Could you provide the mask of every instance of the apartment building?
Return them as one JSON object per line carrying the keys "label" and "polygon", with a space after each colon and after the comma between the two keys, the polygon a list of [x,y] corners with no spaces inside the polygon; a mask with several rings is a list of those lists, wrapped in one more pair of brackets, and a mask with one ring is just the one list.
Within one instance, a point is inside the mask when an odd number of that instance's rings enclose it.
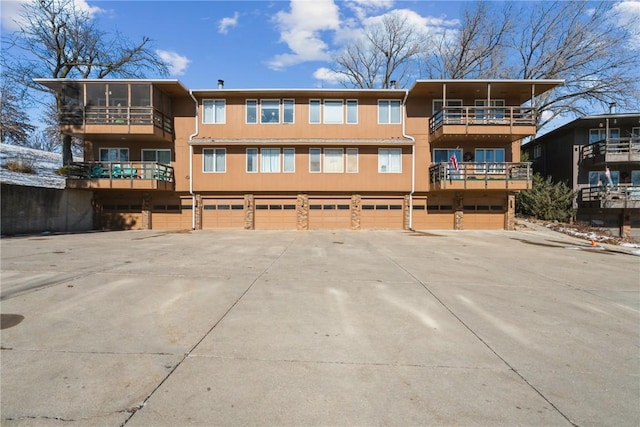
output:
{"label": "apartment building", "polygon": [[36,81],[61,95],[61,131],[84,139],[84,161],[68,168],[67,187],[93,191],[96,227],[123,229],[410,229],[513,229],[515,193],[531,186],[532,171],[529,163],[520,162],[520,140],[535,134],[535,98],[563,82],[559,80],[418,80],[408,89],[226,89],[221,80],[214,89],[188,89],[177,80],[74,80],[40,79]]}
{"label": "apartment building", "polygon": [[607,114],[582,117],[539,137],[523,146],[523,150],[533,162],[533,170],[545,177],[551,176],[554,182],[564,182],[576,192],[575,207],[577,220],[588,222],[592,225],[610,229],[615,235],[640,237],[640,113],[617,114],[613,105],[611,111]]}

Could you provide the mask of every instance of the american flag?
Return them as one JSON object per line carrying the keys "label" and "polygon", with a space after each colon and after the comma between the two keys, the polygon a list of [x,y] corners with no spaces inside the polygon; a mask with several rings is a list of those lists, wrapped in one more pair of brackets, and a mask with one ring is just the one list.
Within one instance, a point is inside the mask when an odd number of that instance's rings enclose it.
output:
{"label": "american flag", "polygon": [[456,172],[459,172],[459,168],[456,156],[454,155],[456,154],[452,154],[452,155],[449,160],[449,161],[452,165],[453,169],[455,169]]}
{"label": "american flag", "polygon": [[613,187],[613,183],[612,181],[610,169],[609,170],[608,166],[605,166],[605,176],[607,181],[607,185],[611,187]]}

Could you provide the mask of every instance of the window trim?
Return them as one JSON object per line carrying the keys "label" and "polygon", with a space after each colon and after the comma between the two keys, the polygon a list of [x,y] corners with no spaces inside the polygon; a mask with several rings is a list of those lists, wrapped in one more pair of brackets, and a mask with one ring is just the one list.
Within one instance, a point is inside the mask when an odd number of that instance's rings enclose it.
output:
{"label": "window trim", "polygon": [[[358,109],[359,104],[357,99],[347,99],[345,102],[345,124],[358,124],[359,120],[359,107]],[[355,103],[355,121],[349,121],[349,111],[350,103],[352,107]]]}
{"label": "window trim", "polygon": [[[322,148],[310,147],[309,150],[309,173],[322,173]],[[317,150],[319,158],[318,164],[320,169],[316,171],[312,170],[311,165],[312,153],[312,149],[313,151]]]}
{"label": "window trim", "polygon": [[[344,118],[344,100],[340,99],[324,99],[322,105],[322,123],[332,125],[340,125],[344,124],[345,119]],[[331,116],[331,114],[327,114],[327,103],[332,103],[336,105],[332,106],[337,109],[337,103],[339,103],[340,111],[340,116],[339,114],[340,121],[336,121],[328,122],[327,120],[327,116]]]}
{"label": "window trim", "polygon": [[[245,124],[257,124],[259,123],[258,118],[259,116],[258,99],[246,99],[245,102]],[[251,102],[255,103],[253,105],[255,109],[255,121],[252,122],[248,121],[249,103]]]}
{"label": "window trim", "polygon": [[[274,99],[269,98],[265,99],[260,99],[260,119],[259,123],[262,124],[272,125],[277,124],[281,124],[282,122],[281,118],[282,114],[281,110],[282,108],[282,104],[280,99]],[[278,109],[277,107],[278,115],[278,120],[274,122],[268,121],[263,121],[262,118],[262,114],[264,110],[263,104],[266,102],[277,102],[278,104]]]}
{"label": "window trim", "polygon": [[[295,173],[295,165],[296,161],[295,156],[295,148],[293,147],[283,147],[282,150],[282,172],[285,173]],[[292,154],[293,166],[293,170],[286,170],[286,157],[288,151]]]}
{"label": "window trim", "polygon": [[[226,124],[226,99],[214,98],[210,99],[202,99],[202,106],[203,110],[202,115],[202,124]],[[214,121],[212,122],[205,122],[205,103],[212,102],[214,107]],[[221,102],[223,105],[223,120],[218,122],[215,112],[216,111],[215,107],[217,102]]]}
{"label": "window trim", "polygon": [[[226,148],[219,148],[215,147],[217,148],[203,148],[202,153],[202,169],[203,173],[226,173]],[[205,152],[207,152],[208,151],[212,151],[214,156],[214,160],[213,164],[215,169],[216,164],[217,164],[216,160],[217,154],[216,156],[216,152],[220,151],[223,153],[224,157],[224,170],[220,171],[216,170],[211,171],[207,171],[205,168]]]}
{"label": "window trim", "polygon": [[[350,148],[346,148],[345,153],[345,173],[355,174],[359,173],[359,152],[358,148],[354,148],[352,147]],[[349,168],[349,159],[350,155],[355,157],[355,171],[350,171]]]}
{"label": "window trim", "polygon": [[[309,124],[322,124],[322,100],[320,99],[309,99],[308,103],[309,107]],[[318,110],[318,120],[316,121],[312,121],[312,105],[317,106]]]}
{"label": "window trim", "polygon": [[[102,147],[100,148],[99,149],[99,161],[104,162],[127,162],[131,161],[130,158],[130,149],[127,147]],[[127,152],[127,160],[117,160],[113,161],[109,160],[102,160],[102,156],[101,154],[102,150],[118,150],[118,157],[120,157],[120,151],[122,150],[126,150]]]}
{"label": "window trim", "polygon": [[[402,123],[403,117],[402,105],[402,101],[397,99],[378,99],[378,110],[377,119],[379,125],[397,125]],[[399,113],[399,122],[391,122],[392,113],[391,115],[392,109],[391,107],[392,103],[398,103]],[[380,109],[382,103],[387,103],[388,111],[387,118],[388,122],[380,122]]]}
{"label": "window trim", "polygon": [[[248,147],[245,151],[245,173],[248,173],[255,174],[259,173],[260,168],[259,167],[259,152],[258,148],[252,147]],[[255,150],[255,170],[251,171],[249,169],[249,150]]]}
{"label": "window trim", "polygon": [[[391,174],[395,173],[400,174],[402,173],[402,148],[390,148],[384,147],[386,148],[378,148],[378,173]],[[399,170],[397,171],[382,171],[382,166],[381,162],[382,156],[382,151],[388,151],[389,153],[394,152],[399,152],[400,158],[399,166]]]}
{"label": "window trim", "polygon": [[[282,104],[282,119],[281,123],[284,124],[294,124],[295,122],[295,99],[291,98],[285,98],[287,99],[282,99],[281,106]],[[291,102],[292,112],[292,117],[291,121],[286,121],[285,116],[285,110],[287,102]]]}
{"label": "window trim", "polygon": [[156,154],[156,158],[155,162],[158,163],[163,164],[159,162],[157,154],[162,151],[163,152],[169,152],[170,163],[166,164],[169,165],[171,164],[171,149],[141,149],[141,161],[145,161],[144,158],[144,152],[155,152]]}
{"label": "window trim", "polygon": [[[345,164],[344,148],[330,147],[332,148],[324,148],[322,158],[323,165],[322,170],[323,168],[324,173],[332,173],[330,174],[344,173],[345,169]],[[340,171],[327,171],[327,161],[326,159],[327,151],[333,151],[337,153],[339,150],[340,154],[340,163],[339,161]]]}
{"label": "window trim", "polygon": [[[264,147],[260,149],[260,173],[266,173],[270,174],[277,173],[281,173],[282,168],[281,167],[281,161],[282,163],[281,154],[281,150],[280,148],[268,147]],[[265,162],[262,160],[264,159],[263,154],[265,151],[276,152],[277,150],[278,156],[278,160],[276,164],[277,166],[277,170],[273,171],[265,171],[264,168]]]}

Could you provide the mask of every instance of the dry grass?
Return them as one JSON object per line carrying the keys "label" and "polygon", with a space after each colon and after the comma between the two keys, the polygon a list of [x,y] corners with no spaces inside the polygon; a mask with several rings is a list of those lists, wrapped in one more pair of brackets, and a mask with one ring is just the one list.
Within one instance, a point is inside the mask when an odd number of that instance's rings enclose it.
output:
{"label": "dry grass", "polygon": [[7,160],[4,166],[4,168],[10,171],[14,172],[32,174],[36,173],[35,169],[32,163],[28,161],[22,160]]}

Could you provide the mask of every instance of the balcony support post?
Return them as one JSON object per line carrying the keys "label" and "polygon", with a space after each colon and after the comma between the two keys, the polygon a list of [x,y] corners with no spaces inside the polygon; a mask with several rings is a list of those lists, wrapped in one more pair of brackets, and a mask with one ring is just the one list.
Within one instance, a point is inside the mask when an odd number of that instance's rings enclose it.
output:
{"label": "balcony support post", "polygon": [[464,193],[460,192],[456,192],[454,196],[454,230],[464,230],[464,213],[463,209],[464,207]]}
{"label": "balcony support post", "polygon": [[142,220],[141,229],[148,230],[152,229],[152,224],[151,205],[152,201],[151,200],[151,196],[145,192],[142,196],[142,210],[141,212],[142,216]]}
{"label": "balcony support post", "polygon": [[507,208],[505,214],[505,230],[515,230],[515,214],[516,192],[510,192],[507,197]]}

